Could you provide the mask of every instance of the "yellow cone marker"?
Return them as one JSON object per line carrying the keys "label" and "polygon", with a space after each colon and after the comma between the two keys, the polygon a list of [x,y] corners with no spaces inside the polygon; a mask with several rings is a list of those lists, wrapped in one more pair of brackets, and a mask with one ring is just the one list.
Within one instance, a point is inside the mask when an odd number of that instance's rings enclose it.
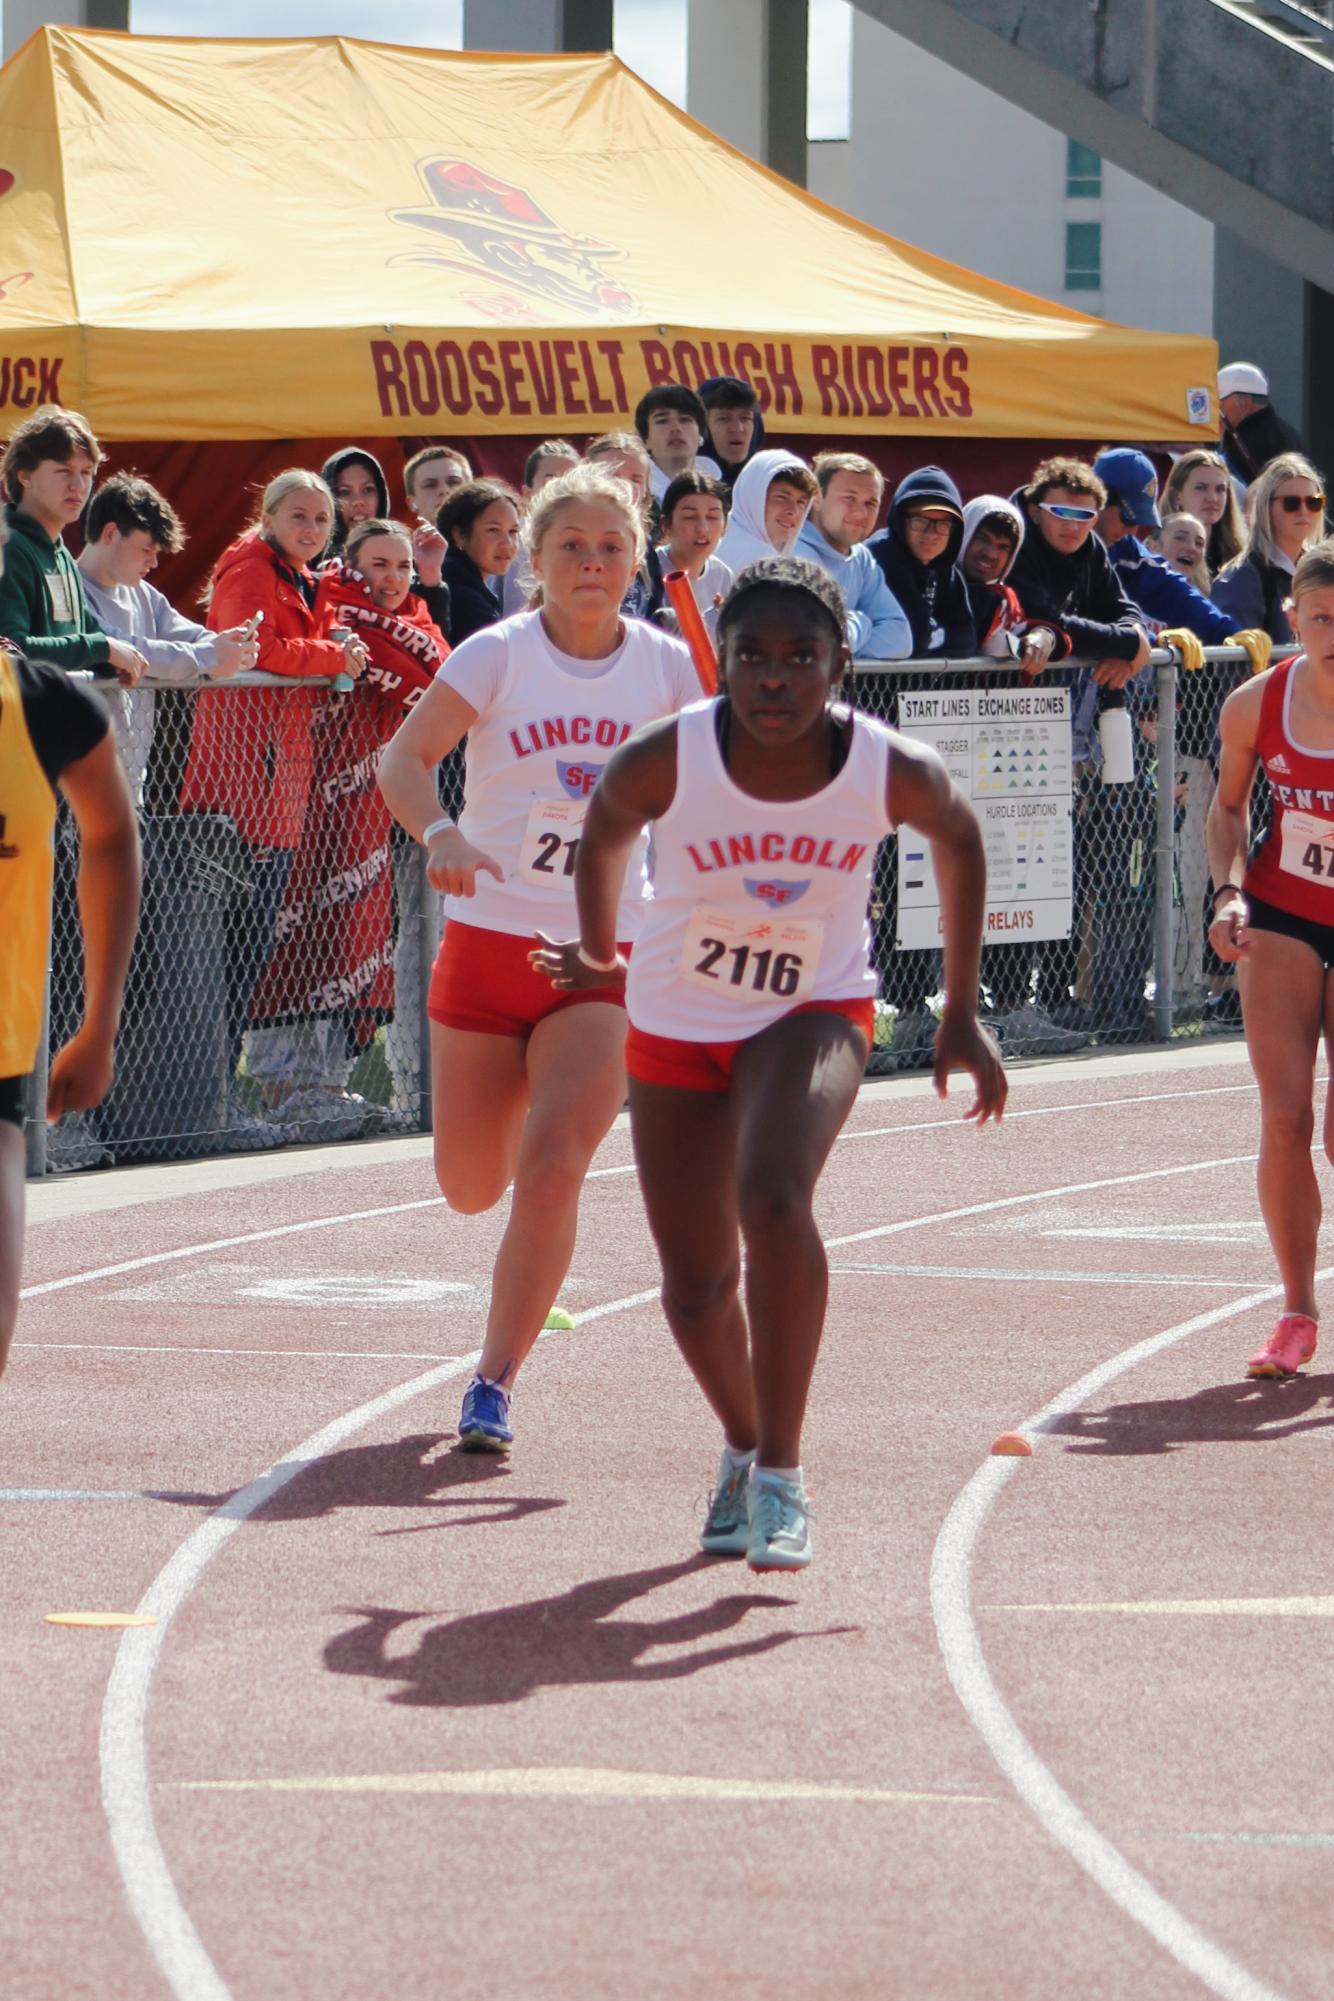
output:
{"label": "yellow cone marker", "polygon": [[126,1628],[155,1626],[158,1622],[154,1616],[120,1612],[73,1611],[48,1613],[45,1617],[47,1623],[60,1626],[87,1628]]}
{"label": "yellow cone marker", "polygon": [[996,1438],[990,1450],[992,1456],[1008,1456],[1025,1457],[1032,1456],[1032,1444],[1024,1434],[1014,1431],[1009,1431],[1001,1434]]}

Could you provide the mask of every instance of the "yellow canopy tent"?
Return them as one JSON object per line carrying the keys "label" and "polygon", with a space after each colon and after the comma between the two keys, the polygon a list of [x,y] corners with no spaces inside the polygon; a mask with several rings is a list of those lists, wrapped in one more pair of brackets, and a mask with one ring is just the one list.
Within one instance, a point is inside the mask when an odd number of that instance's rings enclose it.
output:
{"label": "yellow canopy tent", "polygon": [[524,57],[440,53],[338,39],[272,41],[164,39],[44,28],[0,72],[0,428],[45,399],[82,409],[104,439],[181,440],[586,433],[624,421],[653,382],[739,373],[758,388],[770,427],[785,434],[1213,440],[1215,343],[1121,328],[986,280],[872,230],[797,190],[679,113],[612,57]]}

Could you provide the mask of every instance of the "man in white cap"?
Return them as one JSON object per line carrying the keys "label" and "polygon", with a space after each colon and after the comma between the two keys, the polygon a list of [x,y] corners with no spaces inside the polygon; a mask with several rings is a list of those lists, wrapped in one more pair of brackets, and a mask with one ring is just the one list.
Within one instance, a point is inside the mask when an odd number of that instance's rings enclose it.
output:
{"label": "man in white cap", "polygon": [[1223,423],[1221,450],[1231,470],[1242,485],[1249,485],[1272,458],[1286,451],[1302,451],[1303,445],[1295,430],[1277,415],[1269,399],[1269,384],[1266,374],[1255,364],[1237,361],[1220,369],[1217,380],[1219,407]]}

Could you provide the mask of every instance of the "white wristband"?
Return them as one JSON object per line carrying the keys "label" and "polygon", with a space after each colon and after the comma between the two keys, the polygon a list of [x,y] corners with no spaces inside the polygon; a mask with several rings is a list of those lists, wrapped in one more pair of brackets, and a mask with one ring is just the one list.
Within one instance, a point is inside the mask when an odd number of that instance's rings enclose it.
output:
{"label": "white wristband", "polygon": [[590,956],[580,944],[577,948],[577,957],[584,966],[591,970],[604,973],[608,973],[616,970],[619,962],[616,958],[609,962],[598,961]]}
{"label": "white wristband", "polygon": [[427,847],[434,836],[445,829],[455,829],[455,823],[450,815],[444,815],[432,821],[423,830],[420,838],[422,847]]}

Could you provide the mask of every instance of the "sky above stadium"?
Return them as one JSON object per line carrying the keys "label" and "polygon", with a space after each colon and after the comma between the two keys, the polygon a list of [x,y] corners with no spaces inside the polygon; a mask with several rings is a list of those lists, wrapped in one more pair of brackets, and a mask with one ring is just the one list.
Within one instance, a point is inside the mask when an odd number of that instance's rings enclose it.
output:
{"label": "sky above stadium", "polygon": [[[461,48],[463,0],[396,0],[392,8],[369,13],[363,0],[283,0],[282,33],[292,36],[337,34],[449,49]],[[686,92],[686,0],[615,0],[616,53],[665,96],[683,106]],[[808,125],[812,139],[847,137],[851,14],[850,0],[811,0],[811,62]],[[272,0],[133,0],[131,16],[133,30],[144,34],[258,36],[272,35],[276,21]]]}

